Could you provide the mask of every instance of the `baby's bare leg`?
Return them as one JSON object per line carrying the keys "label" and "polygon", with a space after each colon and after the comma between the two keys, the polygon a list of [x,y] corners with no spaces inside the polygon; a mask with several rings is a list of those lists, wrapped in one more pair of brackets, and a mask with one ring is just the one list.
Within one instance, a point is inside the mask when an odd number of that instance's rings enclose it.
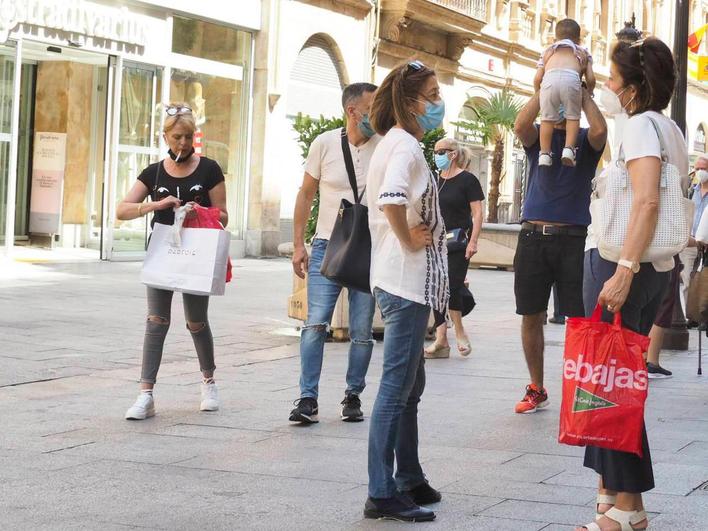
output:
{"label": "baby's bare leg", "polygon": [[575,148],[577,143],[577,139],[579,130],[579,120],[566,119],[566,138],[565,145],[566,147]]}
{"label": "baby's bare leg", "polygon": [[540,127],[539,135],[540,149],[540,153],[546,153],[550,154],[551,150],[552,142],[552,137],[554,126],[553,122],[549,121],[542,121]]}

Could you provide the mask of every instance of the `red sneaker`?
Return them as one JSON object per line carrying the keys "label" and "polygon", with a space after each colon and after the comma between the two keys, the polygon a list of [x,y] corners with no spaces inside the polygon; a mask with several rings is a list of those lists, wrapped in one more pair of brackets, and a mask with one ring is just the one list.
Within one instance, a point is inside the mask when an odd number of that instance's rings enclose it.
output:
{"label": "red sneaker", "polygon": [[515,405],[515,412],[522,414],[534,413],[538,409],[545,407],[549,404],[548,400],[548,396],[545,388],[539,390],[537,386],[533,384],[529,384],[526,388],[526,393],[523,399]]}

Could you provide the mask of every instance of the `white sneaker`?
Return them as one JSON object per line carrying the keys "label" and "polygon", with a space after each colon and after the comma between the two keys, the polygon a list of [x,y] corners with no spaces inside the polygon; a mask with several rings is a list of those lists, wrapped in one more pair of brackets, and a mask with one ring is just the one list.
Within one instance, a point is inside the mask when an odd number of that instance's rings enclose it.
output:
{"label": "white sneaker", "polygon": [[575,149],[568,147],[564,147],[562,154],[561,161],[563,165],[568,166],[574,167],[576,164],[576,160]]}
{"label": "white sneaker", "polygon": [[155,415],[154,399],[151,393],[147,393],[141,392],[132,407],[128,409],[125,415],[125,419],[130,420],[142,420]]}
{"label": "white sneaker", "polygon": [[538,166],[552,166],[552,159],[551,154],[543,152],[539,154]]}
{"label": "white sneaker", "polygon": [[214,382],[210,383],[201,383],[201,398],[200,411],[217,411],[219,408],[218,392],[217,385]]}

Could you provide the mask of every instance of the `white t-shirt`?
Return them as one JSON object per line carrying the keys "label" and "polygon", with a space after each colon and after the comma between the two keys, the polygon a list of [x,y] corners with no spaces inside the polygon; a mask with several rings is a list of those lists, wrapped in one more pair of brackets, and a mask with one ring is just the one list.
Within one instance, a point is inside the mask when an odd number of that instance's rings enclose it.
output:
{"label": "white t-shirt", "polygon": [[[653,118],[658,125],[662,134],[664,146],[669,163],[677,167],[682,179],[682,189],[687,190],[689,182],[688,175],[689,165],[687,147],[684,137],[677,125],[669,118],[662,114],[654,111],[647,111],[629,118],[623,128],[620,152],[624,154],[625,162],[649,156],[661,158],[661,147],[659,139],[649,118]],[[674,259],[670,259],[653,262],[655,269],[660,272],[672,270],[674,266]],[[601,173],[596,179],[596,191],[599,197],[603,197],[605,193],[605,176]],[[586,243],[586,249],[597,248],[597,241],[591,224],[588,230],[588,235]],[[616,161],[614,157],[610,165]]]}
{"label": "white t-shirt", "polygon": [[[322,133],[316,138],[311,145],[305,164],[305,171],[319,181],[320,203],[315,238],[329,240],[337,217],[342,198],[355,202],[345,165],[341,142],[342,127]],[[376,135],[362,145],[356,146],[349,144],[356,177],[359,195],[363,194],[370,159],[381,137]],[[362,203],[366,205],[366,197],[362,197]]]}
{"label": "white t-shirt", "polygon": [[[449,288],[447,270],[447,252],[444,222],[440,211],[436,181],[425,159],[420,144],[412,135],[400,128],[392,128],[379,143],[371,160],[367,181],[368,205],[377,205],[369,208],[369,224],[372,242],[370,285],[384,290],[394,295],[428,306],[445,314],[449,297]],[[424,223],[431,229],[434,244],[414,252],[404,248],[393,231],[382,210],[385,204],[406,205],[408,225],[411,228]]]}

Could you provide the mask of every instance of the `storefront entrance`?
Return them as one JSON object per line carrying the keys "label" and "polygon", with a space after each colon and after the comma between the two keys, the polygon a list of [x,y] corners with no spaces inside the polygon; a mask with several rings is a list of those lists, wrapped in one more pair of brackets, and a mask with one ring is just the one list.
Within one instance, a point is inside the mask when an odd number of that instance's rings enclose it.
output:
{"label": "storefront entrance", "polygon": [[[195,135],[196,152],[217,161],[225,175],[233,255],[243,255],[248,214],[247,187],[252,55],[252,34],[248,31],[195,19],[137,9],[127,12],[114,6],[85,1],[65,13],[68,19],[43,18],[33,13],[18,20],[10,34],[0,32],[0,129],[0,253],[59,249],[98,259],[139,259],[144,256],[149,230],[149,216],[127,221],[116,221],[116,206],[133,187],[140,172],[167,152],[162,132],[167,102],[183,102],[193,110],[198,129]],[[122,23],[118,26],[83,24],[91,17],[75,16],[84,12],[105,22],[120,15]],[[64,12],[65,3],[55,3],[56,11]],[[165,29],[172,38],[164,42]]]}
{"label": "storefront entrance", "polygon": [[54,46],[25,43],[21,55],[19,110],[19,132],[17,162],[17,182],[15,208],[15,241],[18,246],[56,247],[94,249],[98,258],[102,233],[102,192],[106,122],[106,96],[108,81],[108,58],[104,55]]}

